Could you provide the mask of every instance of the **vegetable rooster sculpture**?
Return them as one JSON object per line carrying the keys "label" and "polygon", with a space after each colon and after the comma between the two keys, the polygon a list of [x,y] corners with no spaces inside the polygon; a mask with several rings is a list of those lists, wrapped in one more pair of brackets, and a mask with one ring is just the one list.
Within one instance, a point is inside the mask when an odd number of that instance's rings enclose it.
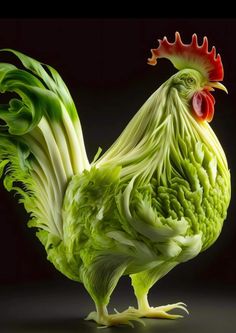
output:
{"label": "vegetable rooster sculpture", "polygon": [[[148,301],[148,290],[161,278],[177,265],[193,258],[213,244],[220,234],[230,200],[230,176],[225,155],[219,141],[208,123],[213,117],[215,100],[211,93],[216,88],[227,90],[219,81],[223,81],[223,68],[221,60],[214,47],[208,52],[208,41],[205,36],[200,46],[195,33],[190,44],[183,44],[177,32],[174,43],[170,43],[166,38],[159,40],[158,49],[152,49],[152,56],[147,62],[154,66],[158,58],[168,58],[178,71],[155,91],[133,118],[111,148],[99,158],[100,150],[92,163],[88,162],[81,128],[76,109],[68,90],[58,73],[52,68],[14,50],[2,50],[14,53],[24,65],[24,71],[8,63],[0,63],[0,93],[15,92],[20,97],[11,99],[9,104],[0,105],[0,176],[4,175],[4,185],[8,191],[13,190],[19,193],[20,199],[31,218],[28,225],[35,228],[37,236],[46,249],[48,258],[59,271],[71,279],[83,283],[96,305],[96,312],[90,313],[87,319],[96,321],[99,325],[108,326],[131,323],[141,317],[164,318],[174,319],[182,316],[168,312],[175,309],[187,310],[182,302],[152,308]],[[108,314],[107,307],[111,295],[121,275],[130,275],[139,308],[130,307],[122,313]]]}

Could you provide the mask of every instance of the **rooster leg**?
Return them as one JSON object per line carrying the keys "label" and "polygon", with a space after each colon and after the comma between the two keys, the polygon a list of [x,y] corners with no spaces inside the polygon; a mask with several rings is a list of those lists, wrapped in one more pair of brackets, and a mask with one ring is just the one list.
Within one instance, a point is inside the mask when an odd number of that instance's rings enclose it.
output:
{"label": "rooster leg", "polygon": [[132,283],[137,300],[138,304],[138,309],[130,308],[125,311],[128,313],[138,313],[140,317],[157,318],[175,319],[183,317],[182,315],[178,314],[172,314],[168,312],[172,310],[180,309],[188,313],[185,303],[180,302],[173,304],[163,305],[165,306],[152,307],[149,305],[148,298],[148,292],[151,287],[162,277],[170,271],[177,263],[166,263],[156,268],[150,270],[131,275]]}
{"label": "rooster leg", "polygon": [[105,327],[118,325],[125,324],[133,326],[132,321],[136,321],[143,322],[138,318],[140,317],[138,313],[129,312],[118,313],[117,310],[115,314],[108,314],[107,307],[112,293],[120,278],[123,274],[127,266],[127,264],[123,257],[116,258],[115,256],[111,261],[110,255],[105,256],[100,256],[95,262],[91,263],[87,269],[82,268],[81,273],[82,280],[85,287],[94,301],[96,306],[96,311],[92,312],[87,316],[86,320],[92,320]]}

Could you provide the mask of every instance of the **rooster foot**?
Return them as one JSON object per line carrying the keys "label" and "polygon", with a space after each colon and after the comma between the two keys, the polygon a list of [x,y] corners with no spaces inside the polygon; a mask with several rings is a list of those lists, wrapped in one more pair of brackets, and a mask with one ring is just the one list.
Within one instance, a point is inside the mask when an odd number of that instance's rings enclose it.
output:
{"label": "rooster foot", "polygon": [[105,328],[110,326],[127,325],[134,327],[133,321],[134,322],[135,321],[140,323],[144,325],[144,322],[139,318],[140,316],[138,313],[125,311],[120,313],[116,310],[115,309],[116,314],[109,314],[105,313],[101,314],[98,314],[98,312],[92,312],[84,319],[87,320],[92,320],[96,322],[101,325],[100,328]]}
{"label": "rooster foot", "polygon": [[168,312],[175,309],[180,309],[184,311],[188,314],[189,314],[188,310],[186,308],[186,304],[185,304],[181,302],[177,302],[179,303],[164,305],[165,306],[153,307],[147,306],[136,309],[132,307],[130,307],[125,311],[122,313],[127,313],[131,314],[132,313],[136,313],[138,317],[154,318],[173,319],[183,318],[182,317],[184,316],[177,314],[172,314]]}

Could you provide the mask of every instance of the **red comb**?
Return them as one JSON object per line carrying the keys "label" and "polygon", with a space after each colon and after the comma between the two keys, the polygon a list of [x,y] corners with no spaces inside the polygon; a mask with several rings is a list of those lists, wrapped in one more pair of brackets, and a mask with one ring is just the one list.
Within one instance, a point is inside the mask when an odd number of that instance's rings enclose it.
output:
{"label": "red comb", "polygon": [[186,68],[191,68],[195,69],[199,71],[210,81],[222,81],[224,76],[223,65],[219,54],[216,55],[216,50],[214,45],[209,53],[208,48],[208,41],[207,37],[203,37],[203,42],[201,46],[198,43],[197,35],[195,34],[192,35],[192,40],[190,44],[183,44],[179,33],[177,31],[175,34],[175,41],[172,43],[169,42],[165,36],[162,41],[159,38],[159,46],[155,49],[151,49],[152,57],[148,59],[148,64],[152,65],[156,65],[157,61],[156,62],[157,58],[166,58],[170,60],[176,68],[180,70]]}

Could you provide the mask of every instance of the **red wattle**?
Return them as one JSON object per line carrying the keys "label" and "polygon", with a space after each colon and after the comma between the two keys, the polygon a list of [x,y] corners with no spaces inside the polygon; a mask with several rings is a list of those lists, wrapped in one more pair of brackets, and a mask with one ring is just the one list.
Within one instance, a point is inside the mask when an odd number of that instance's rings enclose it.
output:
{"label": "red wattle", "polygon": [[192,105],[193,111],[198,120],[205,121],[203,120],[207,120],[209,123],[212,119],[214,114],[214,108],[215,100],[208,90],[201,90],[203,91],[196,92],[193,96],[192,101]]}

